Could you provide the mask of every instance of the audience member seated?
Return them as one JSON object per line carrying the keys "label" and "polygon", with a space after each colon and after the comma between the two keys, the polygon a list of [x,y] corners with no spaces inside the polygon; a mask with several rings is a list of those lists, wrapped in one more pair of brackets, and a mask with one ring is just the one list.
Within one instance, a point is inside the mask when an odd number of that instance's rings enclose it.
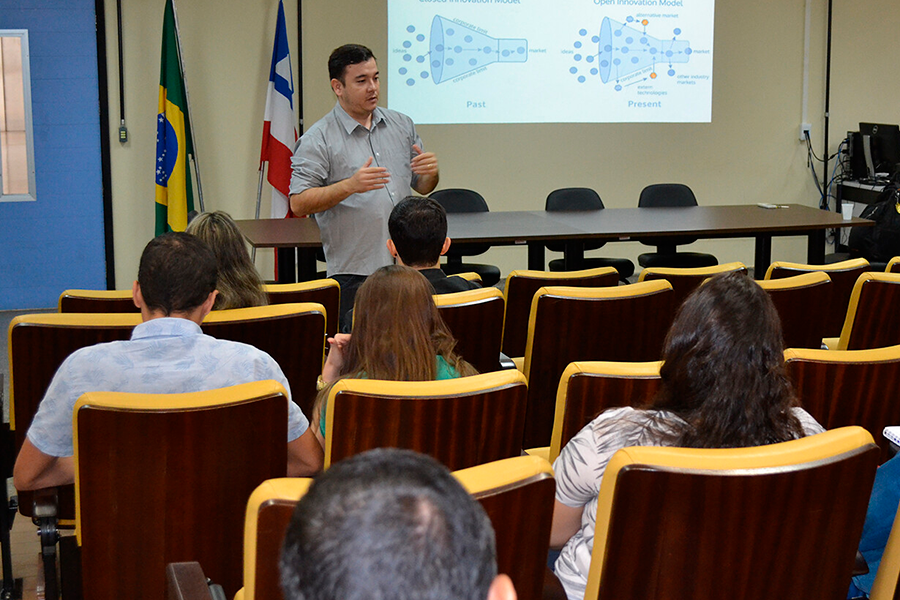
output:
{"label": "audience member seated", "polygon": [[[451,239],[447,236],[448,224],[445,210],[438,202],[429,198],[414,196],[408,196],[395,206],[390,215],[388,224],[389,234],[387,245],[389,251],[399,264],[418,270],[431,284],[434,294],[443,294],[464,291],[481,287],[480,285],[457,276],[448,276],[440,269],[440,257],[446,253],[451,244]],[[342,321],[342,332],[350,333],[353,322],[353,312],[351,308]]]}
{"label": "audience member seated", "polygon": [[[130,340],[100,344],[78,350],[66,359],[55,374],[39,407],[15,464],[14,482],[19,491],[74,483],[73,408],[78,398],[88,391],[105,391],[151,393],[181,393],[207,390],[267,379],[277,380],[290,393],[289,384],[277,363],[267,354],[249,345],[217,339],[203,334],[199,325],[212,308],[216,298],[216,259],[211,249],[198,238],[184,233],[171,233],[156,238],[147,245],[140,260],[138,279],[133,286],[134,302],[141,312],[143,322],[135,328]],[[289,402],[288,445],[288,475],[313,475],[322,468],[323,454],[305,417],[295,402]]]}
{"label": "audience member seated", "polygon": [[869,570],[866,574],[855,576],[847,598],[868,598],[872,590],[876,575],[892,529],[900,500],[900,455],[896,455],[877,469],[859,547],[859,551],[865,559]]}
{"label": "audience member seated", "polygon": [[221,211],[199,213],[188,225],[185,232],[198,237],[211,247],[216,256],[218,271],[217,289],[218,293],[213,309],[217,310],[268,305],[268,299],[263,287],[263,283],[248,254],[245,239],[234,221],[229,214]]}
{"label": "audience member seated", "polygon": [[393,265],[381,268],[367,278],[357,293],[353,312],[355,316],[352,334],[341,333],[327,340],[330,348],[323,370],[313,417],[313,426],[324,448],[325,429],[325,404],[331,384],[342,378],[366,378],[396,381],[424,381],[450,379],[477,374],[476,369],[454,352],[456,342],[440,315],[432,297],[432,288],[426,279],[416,270],[402,265]]}
{"label": "audience member seated", "polygon": [[810,415],[800,408],[784,369],[782,333],[779,317],[767,293],[741,272],[718,275],[693,292],[681,307],[665,340],[660,390],[648,409],[616,408],[603,412],[568,442],[554,464],[557,488],[551,543],[553,547],[564,546],[554,568],[570,599],[583,598],[591,559],[600,484],[606,465],[617,450],[630,446],[670,446],[704,448],[747,447],[777,443],[825,431]]}
{"label": "audience member seated", "polygon": [[494,532],[482,507],[473,499],[447,469],[430,457],[399,449],[376,449],[341,461],[316,478],[297,505],[285,537],[281,561],[281,580],[285,600],[330,600],[371,598],[401,600],[515,600],[516,593],[509,576],[497,574]]}

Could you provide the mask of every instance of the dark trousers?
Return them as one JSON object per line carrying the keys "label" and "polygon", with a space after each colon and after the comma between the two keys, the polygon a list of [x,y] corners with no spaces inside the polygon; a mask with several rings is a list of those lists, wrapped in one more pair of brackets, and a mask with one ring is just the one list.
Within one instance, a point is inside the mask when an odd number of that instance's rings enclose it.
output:
{"label": "dark trousers", "polygon": [[348,312],[352,309],[357,291],[360,286],[365,280],[367,276],[342,274],[330,277],[340,283],[340,310],[339,317],[340,331],[349,331],[352,323],[344,323]]}

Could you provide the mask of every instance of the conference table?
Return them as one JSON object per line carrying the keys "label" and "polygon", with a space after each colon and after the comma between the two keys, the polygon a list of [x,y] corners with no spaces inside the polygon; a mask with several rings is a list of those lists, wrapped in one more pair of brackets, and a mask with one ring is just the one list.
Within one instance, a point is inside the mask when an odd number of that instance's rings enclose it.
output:
{"label": "conference table", "polygon": [[[839,213],[790,203],[773,209],[755,205],[705,206],[669,208],[611,208],[589,211],[558,212],[536,211],[513,211],[448,214],[448,235],[455,244],[526,245],[528,249],[528,269],[544,270],[544,244],[550,241],[585,240],[636,241],[642,238],[681,237],[708,239],[751,237],[755,239],[754,273],[757,278],[762,278],[771,262],[771,241],[774,236],[807,236],[807,260],[811,265],[824,263],[826,230],[855,226],[872,226],[874,222],[856,217],[845,221]],[[315,278],[314,250],[322,246],[319,231],[314,219],[297,219],[237,220],[238,226],[254,248],[302,248],[299,270],[301,280]],[[293,281],[293,265],[279,264],[279,282]],[[576,267],[579,256],[569,259],[575,262],[566,267]]]}

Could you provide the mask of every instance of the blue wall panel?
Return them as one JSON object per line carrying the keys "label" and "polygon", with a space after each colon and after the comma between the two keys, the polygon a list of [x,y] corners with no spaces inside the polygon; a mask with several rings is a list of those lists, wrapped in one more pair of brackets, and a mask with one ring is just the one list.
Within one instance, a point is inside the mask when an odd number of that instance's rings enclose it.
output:
{"label": "blue wall panel", "polygon": [[59,1],[27,0],[0,0],[0,29],[28,29],[31,58],[32,100],[37,201],[17,203],[0,202],[0,309],[54,308],[61,291],[67,288],[105,289],[106,285],[100,140],[95,12],[93,0],[69,0],[62,9]]}

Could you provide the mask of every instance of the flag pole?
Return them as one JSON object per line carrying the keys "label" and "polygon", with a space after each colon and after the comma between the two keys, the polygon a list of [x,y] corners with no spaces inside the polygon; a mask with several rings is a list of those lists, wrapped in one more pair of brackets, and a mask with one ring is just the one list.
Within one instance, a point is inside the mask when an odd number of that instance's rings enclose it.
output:
{"label": "flag pole", "polygon": [[[187,80],[184,67],[183,58],[180,42],[180,30],[178,22],[175,0],[172,0],[172,4],[179,64],[182,72],[182,79],[184,87],[187,112],[190,116],[190,104]],[[200,213],[205,211],[199,165],[196,155],[196,149],[194,148],[190,156],[194,166],[194,170],[196,175]],[[196,138],[194,131],[194,127],[193,118],[188,117],[191,134],[192,146],[194,146]]]}
{"label": "flag pole", "polygon": [[[265,163],[261,162],[259,170],[259,176],[257,194],[255,213],[255,219],[259,220],[260,216],[261,198],[261,194],[263,187],[265,166],[264,165]],[[255,263],[256,251],[256,247],[252,247],[251,252],[251,261]]]}

